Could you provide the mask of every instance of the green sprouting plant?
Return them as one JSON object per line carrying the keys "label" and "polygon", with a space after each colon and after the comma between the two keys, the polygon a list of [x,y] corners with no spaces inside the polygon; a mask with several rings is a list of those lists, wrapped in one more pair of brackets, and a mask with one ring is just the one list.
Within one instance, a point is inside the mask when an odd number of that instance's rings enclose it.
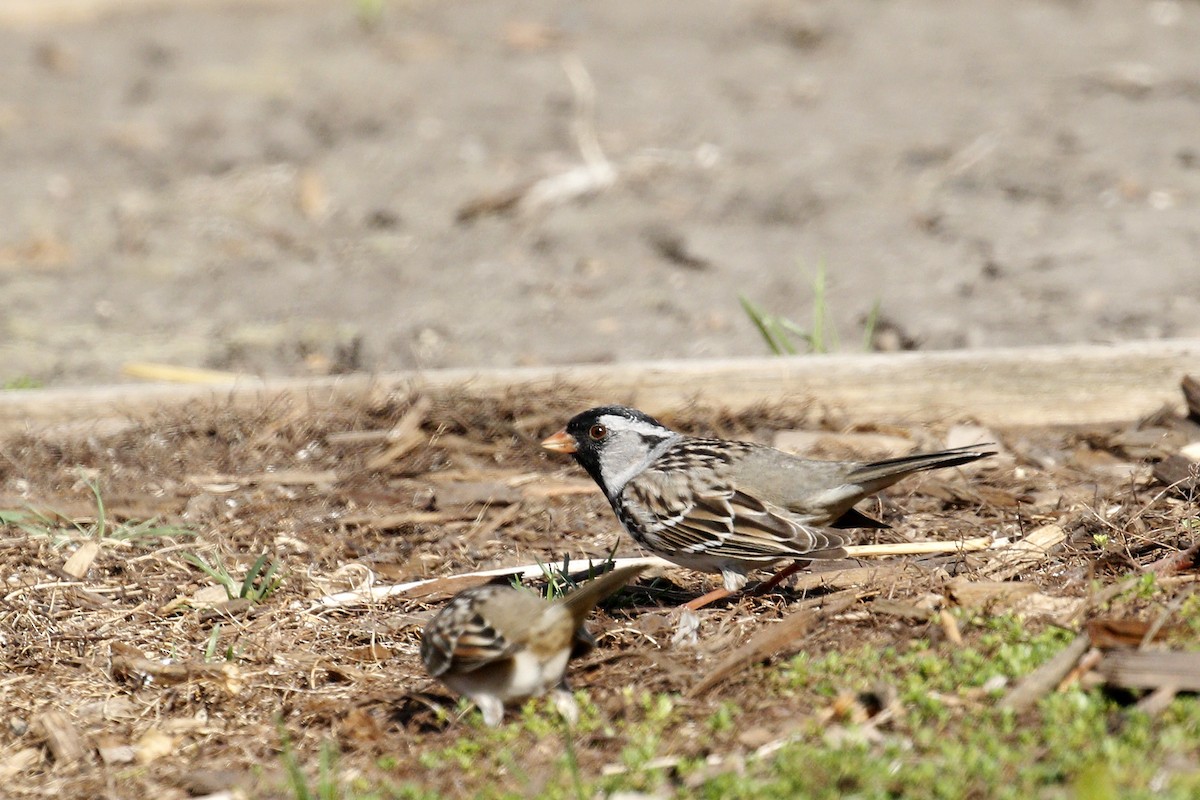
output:
{"label": "green sprouting plant", "polygon": [[[812,281],[813,298],[811,311],[812,323],[811,328],[807,329],[788,318],[772,314],[743,295],[739,295],[739,303],[772,352],[778,355],[793,355],[800,352],[815,353],[825,353],[837,350],[839,345],[836,331],[830,320],[828,301],[828,286],[825,266],[820,264]],[[880,303],[877,299],[864,322],[863,350],[870,350],[879,315]]]}
{"label": "green sprouting plant", "polygon": [[219,560],[210,564],[205,558],[193,553],[183,553],[184,559],[206,573],[223,587],[229,599],[247,599],[254,603],[261,602],[277,590],[282,583],[282,577],[277,574],[282,564],[277,559],[267,565],[269,554],[264,552],[256,560],[241,581],[237,580]]}
{"label": "green sprouting plant", "polygon": [[89,478],[84,481],[94,497],[95,509],[94,520],[75,520],[60,512],[50,509],[39,509],[29,506],[23,509],[0,509],[0,524],[15,527],[30,536],[48,537],[56,547],[83,539],[105,540],[133,544],[175,536],[194,536],[195,532],[185,527],[159,524],[157,517],[142,521],[129,520],[117,521],[109,518],[98,481]]}
{"label": "green sprouting plant", "polygon": [[40,380],[27,376],[22,375],[6,380],[0,385],[0,389],[5,390],[25,390],[42,388],[43,384]]}
{"label": "green sprouting plant", "polygon": [[223,653],[219,653],[219,640],[222,627],[221,623],[216,623],[211,630],[205,649],[204,659],[206,663],[222,660],[228,662],[234,661],[236,656],[233,644],[227,645]]}
{"label": "green sprouting plant", "polygon": [[356,17],[361,28],[365,31],[374,31],[380,26],[383,20],[384,8],[384,0],[355,0],[355,7]]}
{"label": "green sprouting plant", "polygon": [[[547,564],[537,560],[537,564],[541,569],[547,581],[544,597],[551,600],[558,599],[578,587],[580,582],[571,575],[570,566],[570,555],[566,553],[561,564]],[[613,549],[609,552],[605,559],[597,565],[589,559],[585,580],[589,580],[612,569],[617,543],[614,543]],[[514,578],[513,586],[520,586],[519,578]]]}
{"label": "green sprouting plant", "polygon": [[796,355],[798,351],[792,339],[793,336],[806,342],[811,346],[811,340],[808,332],[789,319],[773,315],[751,301],[743,295],[739,295],[739,300],[745,312],[757,329],[771,351],[777,355]]}
{"label": "green sprouting plant", "polygon": [[337,773],[337,752],[333,743],[328,741],[323,742],[319,755],[317,781],[315,789],[310,786],[292,747],[290,738],[281,721],[277,721],[277,728],[281,743],[280,757],[286,770],[289,785],[296,800],[337,800],[339,796]]}
{"label": "green sprouting plant", "polygon": [[222,624],[218,623],[213,626],[205,650],[205,662],[211,662],[215,660]]}

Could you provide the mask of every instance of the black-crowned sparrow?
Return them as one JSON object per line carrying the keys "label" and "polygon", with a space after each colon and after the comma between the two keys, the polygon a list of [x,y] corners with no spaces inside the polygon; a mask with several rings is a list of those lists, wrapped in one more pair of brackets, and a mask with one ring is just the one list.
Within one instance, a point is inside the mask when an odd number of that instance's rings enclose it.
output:
{"label": "black-crowned sparrow", "polygon": [[888,527],[852,508],[857,502],[915,472],[964,464],[995,453],[965,447],[871,462],[809,460],[753,443],[687,436],[671,430],[639,410],[621,406],[603,406],[585,411],[572,418],[564,429],[542,441],[544,449],[572,454],[604,492],[621,523],[634,539],[653,553],[684,567],[722,574],[726,594],[743,588],[747,571],[790,560],[845,557],[846,538],[830,528]]}
{"label": "black-crowned sparrow", "polygon": [[490,584],[467,589],[454,596],[423,630],[420,653],[428,673],[481,708],[486,725],[499,725],[505,706],[555,690],[555,703],[564,717],[573,722],[577,712],[564,677],[568,661],[592,649],[596,643],[583,626],[584,619],[598,603],[633,579],[646,565],[618,568],[583,584],[558,601],[548,601],[531,592],[507,585]]}

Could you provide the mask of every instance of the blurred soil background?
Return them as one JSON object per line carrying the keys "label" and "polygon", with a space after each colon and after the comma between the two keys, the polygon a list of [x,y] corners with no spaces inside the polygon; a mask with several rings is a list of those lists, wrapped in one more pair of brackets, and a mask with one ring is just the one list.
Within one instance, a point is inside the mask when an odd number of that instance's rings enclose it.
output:
{"label": "blurred soil background", "polygon": [[762,355],[765,347],[738,304],[740,294],[807,327],[820,305],[835,325],[843,351],[861,348],[867,318],[878,304],[874,348],[959,348],[1200,335],[1200,4],[1174,1],[815,2],[680,0],[635,2],[289,0],[285,2],[2,0],[0,18],[0,386],[119,382],[122,365],[135,359],[280,376],[452,366],[499,366],[681,357]]}

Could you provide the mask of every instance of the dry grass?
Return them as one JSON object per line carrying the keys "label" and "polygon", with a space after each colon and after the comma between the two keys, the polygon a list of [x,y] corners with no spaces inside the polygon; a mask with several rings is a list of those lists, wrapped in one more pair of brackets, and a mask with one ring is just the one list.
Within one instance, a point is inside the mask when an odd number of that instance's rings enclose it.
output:
{"label": "dry grass", "polygon": [[[9,797],[186,797],[241,786],[258,796],[287,796],[278,720],[303,764],[315,764],[323,741],[336,741],[341,775],[370,781],[413,778],[435,792],[472,795],[478,787],[458,769],[428,769],[423,756],[471,731],[439,688],[424,676],[416,654],[420,625],[445,597],[430,596],[327,611],[316,600],[373,581],[387,583],[505,565],[607,557],[619,533],[605,502],[572,464],[546,458],[535,443],[578,409],[572,397],[546,396],[484,400],[465,395],[426,407],[407,397],[310,413],[278,405],[247,414],[205,405],[138,420],[117,435],[66,433],[0,441],[0,510],[39,510],[48,519],[79,523],[45,535],[33,524],[0,526],[0,641],[5,669],[0,676],[0,776]],[[576,686],[586,687],[600,715],[619,720],[649,713],[625,687],[679,694],[684,723],[673,744],[680,757],[704,757],[716,747],[747,749],[735,733],[715,734],[695,727],[733,700],[743,709],[741,728],[772,730],[782,719],[820,712],[814,707],[781,707],[771,684],[753,669],[736,668],[701,692],[689,691],[727,655],[791,612],[814,609],[802,646],[815,655],[862,643],[895,644],[920,636],[944,643],[957,635],[954,621],[930,612],[930,597],[951,606],[970,602],[1077,627],[1097,613],[1096,592],[1194,543],[1197,498],[1156,482],[1148,465],[1196,434],[1192,422],[1162,418],[1137,429],[996,431],[1008,454],[968,470],[908,480],[886,495],[879,510],[894,526],[879,541],[967,538],[987,533],[1015,538],[1051,522],[1066,531],[1065,543],[1048,558],[1020,572],[1020,598],[971,591],[998,556],[995,552],[843,565],[872,568],[830,599],[837,573],[805,580],[806,589],[735,600],[703,612],[697,638],[673,644],[676,604],[712,586],[712,579],[675,569],[648,580],[592,622],[602,646],[572,669]],[[698,432],[745,437],[815,421],[805,409],[766,408],[735,416],[693,407],[669,420]],[[227,570],[237,584],[262,554],[280,562],[281,585],[261,598],[230,598],[187,554]],[[97,512],[90,481],[99,486],[110,525],[156,519],[193,532],[122,538],[87,534]],[[624,743],[594,735],[578,745],[578,768],[591,775],[618,761]],[[548,736],[525,752],[526,787],[538,785],[538,771],[560,758],[561,740]],[[939,431],[887,428],[924,446],[937,445]],[[88,541],[99,544],[89,565],[64,567]],[[1128,616],[1152,615],[1134,596],[1121,609]],[[413,446],[395,447],[414,429],[420,432]],[[618,553],[636,554],[623,537]]]}

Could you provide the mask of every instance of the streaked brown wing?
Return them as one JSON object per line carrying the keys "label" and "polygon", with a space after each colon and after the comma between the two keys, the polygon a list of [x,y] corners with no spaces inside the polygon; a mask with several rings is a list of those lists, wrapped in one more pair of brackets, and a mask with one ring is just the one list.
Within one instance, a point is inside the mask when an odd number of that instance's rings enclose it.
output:
{"label": "streaked brown wing", "polygon": [[456,595],[427,626],[423,632],[421,644],[421,657],[431,676],[437,677],[452,669],[458,672],[469,672],[510,655],[519,647],[508,641],[478,612],[483,601],[498,591],[507,591],[506,587],[482,586]]}
{"label": "streaked brown wing", "polygon": [[691,554],[704,553],[739,559],[768,562],[797,557],[820,551],[823,556],[835,556],[845,541],[837,534],[803,526],[784,511],[746,493],[721,484],[714,473],[708,472],[684,491],[677,476],[656,472],[647,472],[626,486],[626,501],[640,505],[641,517],[648,522],[645,534],[665,549]]}

